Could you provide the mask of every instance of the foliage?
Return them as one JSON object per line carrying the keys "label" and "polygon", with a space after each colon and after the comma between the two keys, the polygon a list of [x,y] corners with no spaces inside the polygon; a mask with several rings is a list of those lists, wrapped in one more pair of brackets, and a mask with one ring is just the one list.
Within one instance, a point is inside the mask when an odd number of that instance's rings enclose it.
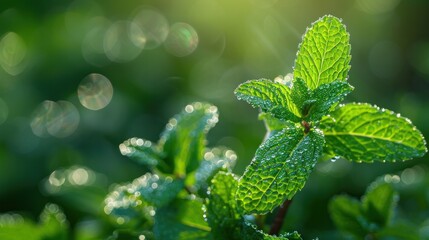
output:
{"label": "foliage", "polygon": [[255,157],[240,179],[236,198],[243,213],[256,213],[263,214],[271,211],[288,199],[292,199],[296,192],[303,188],[308,177],[323,153],[334,158],[342,157],[349,160],[361,162],[404,160],[423,156],[427,151],[422,134],[412,125],[411,121],[391,111],[366,104],[358,103],[338,105],[341,100],[354,89],[346,82],[350,59],[349,35],[339,19],[332,16],[325,16],[317,21],[306,32],[297,55],[291,87],[281,83],[264,79],[245,82],[235,90],[237,97],[262,110],[268,131],[272,132],[256,152]]}
{"label": "foliage", "polygon": [[[147,168],[148,172],[128,183],[114,185],[105,199],[103,211],[108,217],[110,233],[109,239],[170,239],[175,240],[196,239],[265,239],[302,240],[301,235],[295,231],[290,233],[266,232],[269,220],[261,215],[273,211],[284,202],[293,198],[304,186],[315,165],[324,158],[343,158],[357,162],[389,161],[404,160],[423,156],[427,151],[424,138],[409,120],[391,111],[363,103],[339,104],[354,88],[346,81],[351,61],[349,35],[339,19],[332,16],[325,16],[314,23],[305,33],[297,55],[292,82],[287,84],[265,79],[246,81],[235,90],[236,97],[262,110],[260,117],[266,124],[268,133],[266,138],[256,151],[254,158],[241,177],[231,173],[237,157],[233,151],[225,147],[207,148],[206,134],[218,121],[217,107],[210,104],[197,102],[188,105],[178,114],[168,121],[159,141],[155,142],[135,137],[124,141],[119,147],[121,153]],[[403,233],[397,230],[408,228],[392,220],[397,201],[398,195],[389,183],[377,182],[369,187],[361,201],[345,196],[334,197],[329,207],[332,218],[339,230],[357,239],[381,239],[391,237],[401,238]],[[57,207],[53,215],[53,204],[45,208],[52,212],[43,213],[40,227],[26,221],[17,220],[0,222],[0,236],[10,237],[17,229],[26,229],[23,234],[34,232],[33,239],[67,239],[65,221]],[[418,239],[411,232],[405,239]],[[273,226],[283,223],[274,219]]]}
{"label": "foliage", "polygon": [[418,228],[406,222],[397,221],[394,216],[399,196],[392,183],[384,180],[387,179],[383,177],[373,183],[368,187],[367,191],[360,201],[354,198],[344,195],[337,196],[332,199],[329,205],[329,209],[332,219],[339,230],[352,239],[400,239],[409,240],[422,238],[419,234]]}

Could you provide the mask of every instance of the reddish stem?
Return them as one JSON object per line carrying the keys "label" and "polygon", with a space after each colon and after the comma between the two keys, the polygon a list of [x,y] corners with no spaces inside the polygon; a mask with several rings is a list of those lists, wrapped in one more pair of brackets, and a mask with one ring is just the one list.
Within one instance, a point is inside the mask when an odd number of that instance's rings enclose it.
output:
{"label": "reddish stem", "polygon": [[269,234],[272,235],[278,235],[280,231],[284,221],[285,216],[292,201],[293,200],[286,200],[279,208],[276,216],[272,224]]}

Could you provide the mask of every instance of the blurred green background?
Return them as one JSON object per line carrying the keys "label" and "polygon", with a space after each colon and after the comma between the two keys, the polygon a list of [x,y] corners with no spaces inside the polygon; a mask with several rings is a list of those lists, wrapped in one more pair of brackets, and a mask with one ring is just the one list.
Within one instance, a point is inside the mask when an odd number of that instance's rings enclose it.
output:
{"label": "blurred green background", "polygon": [[[63,207],[66,215],[73,226],[89,216],[97,215],[102,208],[101,201],[112,183],[129,181],[143,174],[146,170],[120,154],[118,146],[124,140],[134,136],[157,141],[168,119],[189,103],[195,101],[206,101],[218,106],[221,120],[209,134],[209,146],[225,145],[235,150],[239,158],[235,172],[241,174],[263,138],[265,131],[263,123],[257,120],[258,111],[235,99],[233,92],[237,85],[249,79],[274,78],[292,72],[296,52],[302,35],[310,24],[325,14],[331,14],[343,19],[351,36],[352,60],[349,81],[356,89],[345,101],[369,102],[398,112],[412,120],[425,136],[429,136],[429,2],[424,0],[355,0],[351,1],[237,0],[203,0],[157,1],[131,0],[125,1],[99,0],[56,1],[1,0],[0,8],[0,212],[22,212],[35,219],[47,201],[57,203]],[[426,175],[429,156],[423,158],[398,164],[356,164],[340,160],[334,163],[326,162],[317,167],[303,191],[297,195],[285,224],[285,228],[301,231],[306,236],[313,237],[333,229],[326,207],[327,200],[335,194],[344,193],[361,196],[368,183],[381,174],[390,173],[395,174],[408,167],[408,179],[410,184]],[[418,206],[424,209],[428,204],[429,192],[427,188]],[[427,211],[412,217],[425,220],[429,215]]]}

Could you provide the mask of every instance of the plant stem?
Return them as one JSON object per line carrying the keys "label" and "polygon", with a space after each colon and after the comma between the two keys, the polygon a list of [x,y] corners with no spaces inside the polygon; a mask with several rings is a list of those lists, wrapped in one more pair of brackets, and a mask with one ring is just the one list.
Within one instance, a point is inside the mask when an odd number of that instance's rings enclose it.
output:
{"label": "plant stem", "polygon": [[278,235],[280,231],[284,221],[285,216],[292,201],[292,198],[291,200],[287,200],[283,202],[283,203],[279,208],[276,216],[272,224],[269,234],[272,235]]}

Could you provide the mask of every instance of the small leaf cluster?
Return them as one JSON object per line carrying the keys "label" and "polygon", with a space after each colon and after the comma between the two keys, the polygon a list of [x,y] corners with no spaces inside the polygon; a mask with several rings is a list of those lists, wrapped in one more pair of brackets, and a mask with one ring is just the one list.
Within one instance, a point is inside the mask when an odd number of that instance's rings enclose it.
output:
{"label": "small leaf cluster", "polygon": [[187,105],[182,112],[170,119],[159,141],[155,143],[141,138],[132,138],[125,141],[119,146],[121,153],[151,170],[147,173],[129,183],[116,186],[106,197],[104,210],[116,224],[116,230],[110,239],[121,239],[127,236],[142,236],[146,239],[170,239],[174,240],[207,239],[300,239],[297,232],[293,238],[270,236],[252,227],[252,223],[248,223],[238,209],[235,197],[239,178],[230,172],[237,158],[233,151],[225,147],[206,148],[206,133],[218,122],[218,115],[217,108],[211,104],[198,102]]}
{"label": "small leaf cluster", "polygon": [[351,58],[350,51],[349,35],[340,19],[328,15],[315,22],[306,32],[298,51],[291,82],[274,81],[263,79],[246,81],[235,90],[236,97],[262,110],[260,118],[265,121],[269,134],[257,150],[254,158],[240,179],[236,196],[240,210],[245,214],[253,213],[264,214],[271,211],[288,199],[292,199],[297,192],[302,189],[319,159],[339,157],[358,162],[389,161],[404,160],[423,156],[427,151],[424,138],[411,121],[391,111],[364,103],[338,104],[354,89],[347,81]]}
{"label": "small leaf cluster", "polygon": [[369,186],[365,194],[360,200],[344,195],[336,196],[330,201],[329,210],[331,217],[338,230],[339,230],[349,239],[395,239],[414,240],[421,239],[418,230],[415,226],[403,221],[397,221],[394,217],[399,199],[399,195],[392,183],[385,181],[386,177],[381,177]]}

